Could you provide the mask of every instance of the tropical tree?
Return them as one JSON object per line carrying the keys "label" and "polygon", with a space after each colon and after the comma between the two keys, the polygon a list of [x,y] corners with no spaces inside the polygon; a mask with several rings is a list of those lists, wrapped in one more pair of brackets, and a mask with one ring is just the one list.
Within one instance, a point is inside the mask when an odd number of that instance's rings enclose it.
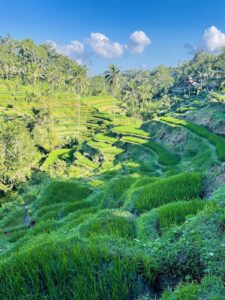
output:
{"label": "tropical tree", "polygon": [[59,88],[65,88],[71,87],[71,81],[70,81],[78,67],[77,63],[73,60],[63,55],[57,53],[53,45],[45,44],[47,45],[37,45],[30,39],[28,39],[17,41],[8,36],[4,37],[0,37],[0,78],[8,80],[11,79],[16,80],[19,78],[21,84],[37,84],[40,82],[46,81],[52,90]]}
{"label": "tropical tree", "polygon": [[26,124],[21,121],[2,121],[0,124],[0,183],[0,190],[4,191],[10,190],[20,182],[26,180],[27,176],[31,175],[31,169],[37,162],[39,158],[39,154],[37,152],[32,139],[26,127]]}
{"label": "tropical tree", "polygon": [[106,71],[104,75],[105,78],[105,82],[107,86],[108,87],[110,92],[113,96],[114,100],[113,101],[113,111],[114,121],[115,119],[115,99],[117,95],[119,86],[120,76],[120,72],[119,68],[117,68],[114,64],[110,64],[107,71]]}

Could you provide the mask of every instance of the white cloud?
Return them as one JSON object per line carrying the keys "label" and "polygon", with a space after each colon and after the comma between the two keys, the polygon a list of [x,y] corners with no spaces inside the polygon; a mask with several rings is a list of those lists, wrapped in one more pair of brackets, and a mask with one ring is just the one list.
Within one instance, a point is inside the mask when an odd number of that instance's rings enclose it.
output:
{"label": "white cloud", "polygon": [[151,41],[147,35],[142,31],[134,31],[130,36],[128,45],[123,45],[118,42],[113,41],[105,35],[101,33],[95,32],[91,33],[89,37],[86,41],[92,50],[86,50],[86,45],[81,42],[77,40],[73,40],[67,44],[60,44],[50,40],[46,41],[55,49],[57,53],[65,55],[75,60],[77,63],[82,64],[87,63],[91,63],[90,58],[92,54],[92,51],[101,58],[106,59],[114,59],[122,57],[126,48],[133,54],[138,54],[142,53],[145,49],[147,45],[151,44]]}
{"label": "white cloud", "polygon": [[215,26],[212,26],[207,29],[204,32],[202,40],[201,47],[202,48],[210,52],[217,52],[221,51],[222,48],[225,47],[225,34],[221,31]]}
{"label": "white cloud", "polygon": [[151,40],[150,39],[145,33],[146,32],[140,31],[134,31],[130,36],[130,41],[128,45],[128,49],[129,49],[131,53],[135,54],[139,54],[143,53],[147,45],[151,44]]}
{"label": "white cloud", "polygon": [[56,51],[57,53],[65,55],[75,60],[79,64],[81,64],[88,59],[88,55],[85,50],[84,44],[79,41],[75,40],[74,40],[67,44],[57,44],[56,42],[52,41],[48,41],[48,43],[52,45],[52,46]]}
{"label": "white cloud", "polygon": [[112,42],[108,37],[103,34],[99,33],[91,33],[90,38],[89,36],[88,41],[91,47],[96,54],[100,57],[106,59],[120,58],[123,54],[124,52],[124,48],[120,43],[116,42]]}

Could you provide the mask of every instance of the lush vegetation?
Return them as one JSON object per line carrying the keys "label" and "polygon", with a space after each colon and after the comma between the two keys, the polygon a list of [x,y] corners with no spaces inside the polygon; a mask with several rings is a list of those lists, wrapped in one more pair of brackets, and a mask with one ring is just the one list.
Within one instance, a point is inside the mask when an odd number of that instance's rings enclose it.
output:
{"label": "lush vegetation", "polygon": [[104,299],[108,300],[199,299],[224,299],[225,257],[225,198],[224,163],[225,159],[224,76],[224,53],[212,55],[201,52],[196,54],[192,60],[174,68],[159,67],[153,70],[135,70],[122,72],[114,65],[110,65],[105,74],[89,78],[86,68],[57,53],[51,45],[37,45],[30,40],[16,41],[9,37],[0,38],[0,299],[6,300],[17,299]]}
{"label": "lush vegetation", "polygon": [[64,89],[68,87],[74,87],[74,83],[78,77],[77,75],[80,71],[80,67],[72,60],[62,55],[57,54],[52,44],[36,45],[31,39],[27,39],[19,41],[14,40],[9,36],[0,38],[0,77],[4,80],[0,83],[6,86],[14,91],[19,89],[20,84],[29,85],[41,85],[45,88],[54,88]]}
{"label": "lush vegetation", "polygon": [[[201,178],[198,174],[192,173],[194,174],[182,174],[176,175],[166,178],[160,179],[141,188],[137,191],[139,192],[135,191],[131,198],[134,203],[135,208],[140,212],[146,211],[164,204],[175,201],[182,200],[188,200],[196,198],[200,196],[201,190]],[[126,201],[130,202],[130,199]]]}
{"label": "lush vegetation", "polygon": [[222,161],[225,161],[225,138],[224,138],[213,133],[209,131],[205,128],[199,125],[191,123],[185,120],[181,120],[170,117],[161,117],[162,120],[172,124],[179,125],[183,126],[192,131],[196,134],[204,138],[208,139],[209,142],[213,144],[216,148],[219,156]]}

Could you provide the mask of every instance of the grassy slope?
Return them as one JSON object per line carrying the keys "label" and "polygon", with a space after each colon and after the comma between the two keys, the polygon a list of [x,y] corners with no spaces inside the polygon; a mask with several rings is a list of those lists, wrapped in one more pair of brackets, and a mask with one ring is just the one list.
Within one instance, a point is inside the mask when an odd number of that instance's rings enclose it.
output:
{"label": "grassy slope", "polygon": [[223,161],[225,161],[225,138],[222,137],[209,131],[205,128],[202,126],[195,124],[192,123],[185,120],[182,120],[171,117],[161,117],[161,121],[162,120],[169,123],[182,126],[190,130],[201,137],[205,138],[206,139],[216,147],[219,158]]}
{"label": "grassy slope", "polygon": [[[13,299],[15,293],[19,299],[88,299],[152,299],[156,297],[164,299],[191,299],[192,295],[207,298],[210,293],[214,296],[223,295],[223,287],[219,283],[225,275],[223,265],[225,257],[224,245],[224,218],[223,197],[212,196],[211,200],[198,199],[203,196],[204,180],[208,175],[196,161],[200,159],[200,153],[194,153],[193,143],[199,147],[204,159],[209,156],[213,163],[220,164],[213,155],[210,156],[212,137],[208,130],[186,121],[185,125],[176,119],[164,119],[165,123],[139,124],[135,127],[126,125],[127,119],[116,114],[115,120],[108,110],[109,99],[104,97],[103,101],[96,97],[83,99],[84,104],[103,108],[103,112],[93,112],[90,126],[96,130],[86,143],[72,149],[57,149],[50,154],[41,167],[46,173],[58,160],[66,162],[66,172],[62,178],[51,178],[46,174],[38,174],[28,184],[21,187],[17,194],[9,195],[12,199],[0,208],[0,299]],[[33,228],[28,228],[24,221],[24,204],[29,206],[30,215],[37,222]],[[166,289],[188,280],[190,283],[177,288],[174,292],[166,292]],[[61,102],[66,104],[70,95],[61,95]],[[189,130],[205,139],[195,140]],[[173,138],[176,142],[182,136],[181,143],[173,147]],[[185,139],[180,127],[187,129]],[[206,281],[212,289],[203,289]],[[99,161],[99,156],[103,156],[103,161]],[[177,126],[168,127],[167,123]],[[194,283],[202,281],[201,285]]]}

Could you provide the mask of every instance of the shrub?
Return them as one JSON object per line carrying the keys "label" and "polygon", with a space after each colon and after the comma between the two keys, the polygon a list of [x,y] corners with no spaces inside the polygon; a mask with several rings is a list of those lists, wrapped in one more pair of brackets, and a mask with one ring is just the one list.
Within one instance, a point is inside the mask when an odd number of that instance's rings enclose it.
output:
{"label": "shrub", "polygon": [[22,121],[15,120],[10,122],[4,121],[0,121],[0,167],[0,191],[7,191],[12,189],[20,183],[25,182],[27,178],[31,176],[32,170],[37,164],[40,156],[35,147],[34,142],[31,137],[26,127],[26,124]]}

